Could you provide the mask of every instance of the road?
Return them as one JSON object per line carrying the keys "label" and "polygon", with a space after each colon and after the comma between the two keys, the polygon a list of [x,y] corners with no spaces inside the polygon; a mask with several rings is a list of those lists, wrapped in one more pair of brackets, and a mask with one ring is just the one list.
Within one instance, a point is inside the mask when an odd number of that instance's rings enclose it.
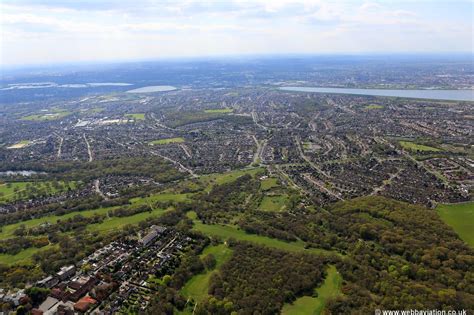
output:
{"label": "road", "polygon": [[85,133],[83,135],[84,140],[85,140],[88,152],[89,158],[89,160],[87,161],[91,162],[93,161],[93,157],[91,148],[90,144],[87,139]]}
{"label": "road", "polygon": [[108,200],[108,197],[104,195],[102,191],[100,189],[100,184],[99,179],[95,179],[97,180],[94,180],[94,185],[93,183],[94,191],[98,194],[103,198],[105,199],[103,200]]}
{"label": "road", "polygon": [[154,151],[150,151],[151,154],[158,156],[176,165],[183,170],[189,173],[192,177],[196,178],[200,177],[196,174],[190,169],[181,164],[181,163],[170,158],[160,154]]}

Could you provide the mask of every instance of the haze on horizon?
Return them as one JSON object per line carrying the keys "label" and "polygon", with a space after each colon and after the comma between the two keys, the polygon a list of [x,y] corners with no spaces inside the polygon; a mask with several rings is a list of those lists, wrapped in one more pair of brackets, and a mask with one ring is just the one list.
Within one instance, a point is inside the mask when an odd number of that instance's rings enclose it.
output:
{"label": "haze on horizon", "polygon": [[72,62],[124,61],[176,57],[192,57],[257,54],[319,54],[332,53],[347,54],[370,53],[438,53],[463,52],[473,54],[473,1],[428,0],[424,1],[335,1],[313,0],[255,0],[195,1],[139,0],[135,1],[91,0],[72,1],[64,0],[5,0],[0,3],[0,62],[2,66],[10,66]]}

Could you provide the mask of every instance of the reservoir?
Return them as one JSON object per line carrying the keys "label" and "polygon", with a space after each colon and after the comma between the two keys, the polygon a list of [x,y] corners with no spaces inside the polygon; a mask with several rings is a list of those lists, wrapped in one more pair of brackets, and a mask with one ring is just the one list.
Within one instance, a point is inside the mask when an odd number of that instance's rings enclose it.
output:
{"label": "reservoir", "polygon": [[305,92],[349,94],[359,95],[382,96],[395,97],[429,99],[445,100],[462,101],[474,101],[474,90],[406,90],[384,89],[363,89],[341,88],[306,87],[280,87],[280,90],[289,91]]}
{"label": "reservoir", "polygon": [[165,85],[161,86],[148,86],[135,89],[127,91],[127,93],[144,93],[161,92],[172,91],[177,89],[177,88],[173,86],[168,86]]}

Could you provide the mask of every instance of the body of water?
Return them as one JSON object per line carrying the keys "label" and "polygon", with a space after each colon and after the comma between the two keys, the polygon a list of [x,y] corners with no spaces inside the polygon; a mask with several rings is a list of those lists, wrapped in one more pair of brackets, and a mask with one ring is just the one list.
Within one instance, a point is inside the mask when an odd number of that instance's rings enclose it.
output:
{"label": "body of water", "polygon": [[20,171],[0,171],[0,176],[19,176],[17,175],[25,176],[27,177],[32,175],[39,174],[43,175],[44,174],[48,174],[45,172],[39,172],[28,170],[22,170]]}
{"label": "body of water", "polygon": [[348,94],[360,95],[381,96],[428,99],[464,101],[474,101],[474,90],[404,90],[382,89],[362,89],[340,88],[305,87],[280,87],[281,90],[288,91],[308,92],[325,93]]}
{"label": "body of water", "polygon": [[172,91],[177,89],[176,87],[172,86],[168,86],[162,85],[164,86],[148,86],[135,89],[127,91],[127,93],[142,93],[161,92]]}

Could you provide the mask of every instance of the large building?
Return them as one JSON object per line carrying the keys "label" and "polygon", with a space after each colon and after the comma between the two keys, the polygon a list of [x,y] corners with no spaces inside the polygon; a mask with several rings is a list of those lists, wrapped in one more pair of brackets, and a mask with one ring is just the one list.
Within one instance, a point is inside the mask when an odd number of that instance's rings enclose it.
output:
{"label": "large building", "polygon": [[165,227],[153,225],[150,229],[150,232],[145,236],[141,239],[138,241],[142,244],[141,245],[145,247],[150,245],[152,243],[161,235],[166,231],[166,228]]}

